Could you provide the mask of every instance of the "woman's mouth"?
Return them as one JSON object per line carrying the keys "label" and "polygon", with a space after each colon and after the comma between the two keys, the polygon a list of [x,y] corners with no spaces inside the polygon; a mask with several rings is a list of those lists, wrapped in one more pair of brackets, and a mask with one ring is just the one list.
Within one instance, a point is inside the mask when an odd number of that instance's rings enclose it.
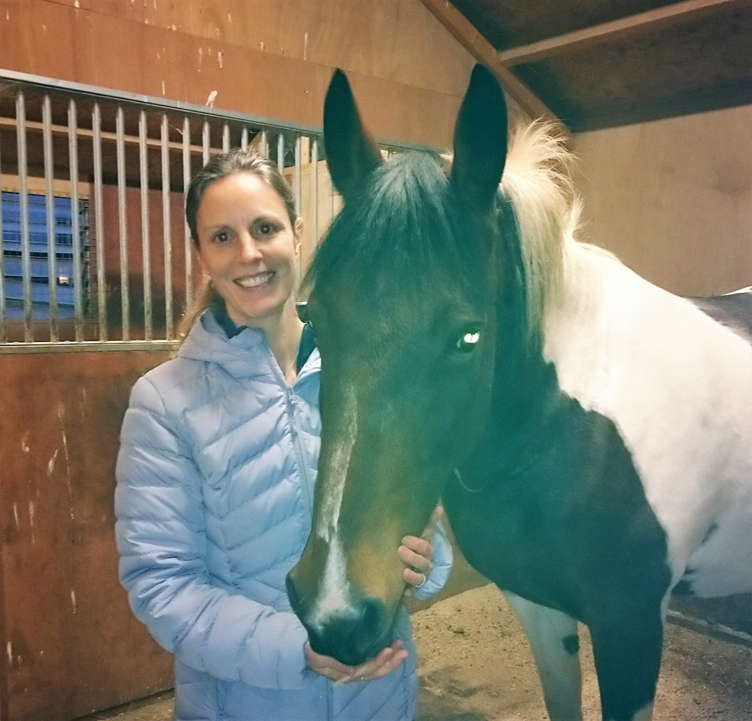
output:
{"label": "woman's mouth", "polygon": [[238,285],[244,288],[255,288],[271,281],[276,273],[273,271],[268,271],[236,279],[234,282]]}

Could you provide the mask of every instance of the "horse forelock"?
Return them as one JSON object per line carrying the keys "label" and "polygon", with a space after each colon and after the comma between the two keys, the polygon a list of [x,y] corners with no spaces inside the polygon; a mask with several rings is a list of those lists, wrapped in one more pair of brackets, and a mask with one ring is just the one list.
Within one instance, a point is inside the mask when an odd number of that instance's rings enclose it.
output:
{"label": "horse forelock", "polygon": [[343,280],[358,291],[358,296],[377,295],[378,287],[373,279],[384,278],[392,294],[409,297],[418,303],[435,293],[438,279],[448,276],[452,285],[470,295],[477,294],[479,285],[479,256],[470,238],[464,237],[449,197],[449,182],[437,156],[427,152],[405,152],[397,155],[373,173],[368,183],[355,198],[350,198],[342,211],[334,220],[310,268],[306,280],[310,287],[335,285]]}

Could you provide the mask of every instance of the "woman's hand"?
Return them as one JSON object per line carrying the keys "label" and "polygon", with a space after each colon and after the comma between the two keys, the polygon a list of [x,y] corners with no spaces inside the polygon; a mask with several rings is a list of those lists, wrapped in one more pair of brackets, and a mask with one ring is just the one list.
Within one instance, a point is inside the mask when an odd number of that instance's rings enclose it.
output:
{"label": "woman's hand", "polygon": [[328,678],[338,684],[360,681],[367,681],[381,678],[397,668],[408,657],[408,652],[403,649],[401,640],[397,640],[391,646],[384,649],[374,658],[358,666],[348,666],[331,657],[318,654],[312,650],[307,642],[304,648],[307,665],[314,671]]}
{"label": "woman's hand", "polygon": [[421,537],[409,536],[405,537],[398,549],[398,555],[406,566],[403,572],[403,578],[408,585],[405,591],[405,596],[410,598],[414,593],[414,589],[422,586],[426,581],[433,567],[432,560],[434,551],[433,544],[433,538],[436,525],[443,515],[443,510],[442,506],[437,506],[433,513],[426,529]]}

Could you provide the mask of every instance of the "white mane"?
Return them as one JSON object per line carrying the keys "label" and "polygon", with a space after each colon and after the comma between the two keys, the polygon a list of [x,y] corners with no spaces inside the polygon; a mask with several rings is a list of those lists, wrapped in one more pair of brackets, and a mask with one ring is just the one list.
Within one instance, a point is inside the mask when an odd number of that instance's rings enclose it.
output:
{"label": "white mane", "polygon": [[528,319],[531,330],[540,329],[548,307],[560,297],[567,247],[573,243],[581,211],[581,202],[573,187],[572,174],[575,159],[565,144],[565,139],[552,122],[536,121],[528,124],[519,124],[511,130],[508,156],[501,184],[502,190],[510,197],[515,209],[520,230],[528,284]]}

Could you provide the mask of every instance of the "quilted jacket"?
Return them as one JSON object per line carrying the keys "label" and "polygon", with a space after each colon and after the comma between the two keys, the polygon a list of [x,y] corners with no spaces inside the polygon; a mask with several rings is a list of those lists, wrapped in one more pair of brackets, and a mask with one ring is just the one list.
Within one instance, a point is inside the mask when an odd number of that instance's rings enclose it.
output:
{"label": "quilted jacket", "polygon": [[[302,553],[311,528],[313,490],[320,442],[318,403],[320,357],[314,349],[292,386],[288,385],[260,330],[246,328],[230,339],[209,310],[197,321],[176,357],[146,374],[134,385],[121,433],[121,447],[117,462],[116,533],[120,559],[120,577],[133,610],[159,644],[175,655],[176,721],[249,721],[364,720],[413,721],[417,702],[416,656],[406,612],[398,620],[398,634],[411,654],[399,668],[381,680],[337,686],[306,667],[303,649],[307,633],[291,610],[285,590],[285,577]],[[444,535],[436,534],[435,569],[420,592],[421,598],[433,594],[447,581],[452,553]]]}

